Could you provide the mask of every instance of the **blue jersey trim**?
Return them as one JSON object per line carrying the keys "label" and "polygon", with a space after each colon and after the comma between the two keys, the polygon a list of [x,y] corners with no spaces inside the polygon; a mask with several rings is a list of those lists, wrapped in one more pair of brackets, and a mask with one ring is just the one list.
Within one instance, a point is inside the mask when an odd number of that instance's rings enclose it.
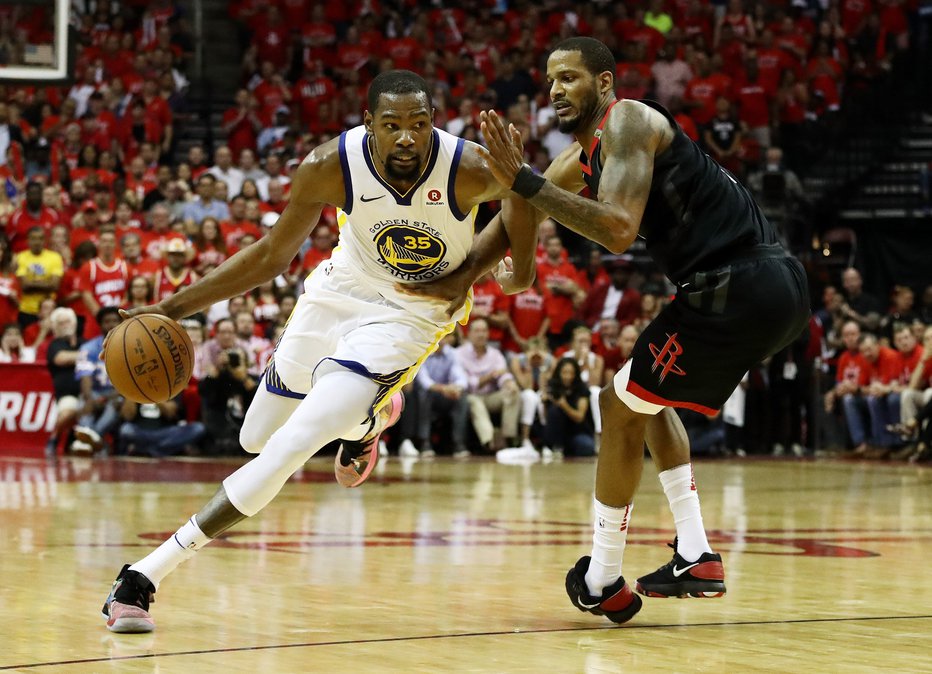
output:
{"label": "blue jersey trim", "polygon": [[465,144],[465,139],[461,138],[458,140],[452,161],[448,179],[447,192],[451,212],[457,220],[461,221],[465,220],[468,214],[461,211],[457,203],[455,193],[455,185],[457,172],[464,148]]}
{"label": "blue jersey trim", "polygon": [[405,194],[401,194],[397,189],[383,179],[375,168],[369,148],[368,139],[368,134],[363,135],[362,147],[363,155],[368,168],[377,181],[384,186],[395,199],[398,205],[410,206],[412,198],[418,189],[429,177],[436,163],[439,153],[440,137],[435,128],[432,133],[432,144],[426,168],[417,181]]}
{"label": "blue jersey trim", "polygon": [[351,214],[353,203],[353,195],[351,175],[345,144],[347,132],[342,132],[339,138],[339,156],[343,177],[345,192],[345,203],[342,210],[347,214]]}

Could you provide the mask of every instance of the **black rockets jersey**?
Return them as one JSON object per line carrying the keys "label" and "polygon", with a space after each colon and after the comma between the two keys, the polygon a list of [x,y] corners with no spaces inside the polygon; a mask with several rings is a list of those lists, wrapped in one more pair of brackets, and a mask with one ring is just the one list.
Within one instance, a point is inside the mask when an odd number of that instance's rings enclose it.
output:
{"label": "black rockets jersey", "polygon": [[[639,230],[650,256],[672,281],[677,282],[698,271],[707,271],[720,267],[757,244],[772,244],[777,242],[776,233],[745,188],[688,138],[667,110],[656,102],[646,100],[641,102],[662,113],[674,130],[674,138],[669,147],[655,158],[650,192]],[[602,168],[600,156],[601,130],[608,117],[608,112],[599,127],[588,157],[584,149],[579,156],[584,179],[593,197],[597,197]]]}

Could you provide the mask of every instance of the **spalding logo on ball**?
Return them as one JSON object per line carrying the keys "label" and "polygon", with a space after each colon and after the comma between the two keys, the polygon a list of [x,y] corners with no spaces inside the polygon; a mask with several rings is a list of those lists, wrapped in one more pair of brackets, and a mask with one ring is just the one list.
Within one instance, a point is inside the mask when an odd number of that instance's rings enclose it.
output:
{"label": "spalding logo on ball", "polygon": [[124,321],[108,334],[104,357],[106,370],[116,390],[127,399],[140,403],[155,403],[164,402],[176,396],[184,390],[193,371],[194,357],[193,345],[186,331],[172,319],[158,314],[143,314]]}

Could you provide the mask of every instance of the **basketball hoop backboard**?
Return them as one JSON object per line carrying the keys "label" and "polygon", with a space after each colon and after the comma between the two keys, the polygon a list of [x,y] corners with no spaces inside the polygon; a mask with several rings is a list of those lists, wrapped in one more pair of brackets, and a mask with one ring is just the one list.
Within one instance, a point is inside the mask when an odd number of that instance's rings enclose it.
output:
{"label": "basketball hoop backboard", "polygon": [[62,83],[73,77],[73,41],[69,31],[69,0],[0,0],[0,82],[13,83]]}

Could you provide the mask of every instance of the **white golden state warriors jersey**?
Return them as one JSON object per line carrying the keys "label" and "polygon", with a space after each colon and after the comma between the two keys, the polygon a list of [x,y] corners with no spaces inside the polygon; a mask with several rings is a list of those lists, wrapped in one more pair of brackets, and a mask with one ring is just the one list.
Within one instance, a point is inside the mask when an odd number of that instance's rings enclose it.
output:
{"label": "white golden state warriors jersey", "polygon": [[[359,126],[343,133],[339,140],[339,153],[346,193],[344,208],[337,213],[340,230],[339,245],[332,258],[335,264],[344,264],[389,299],[407,305],[412,304],[412,298],[394,290],[394,283],[419,282],[441,277],[454,270],[463,262],[472,246],[476,208],[464,213],[455,200],[455,181],[465,141],[439,129],[434,129],[429,152],[420,177],[406,193],[400,193],[377,173],[365,126]],[[432,302],[438,308],[444,303]]]}

